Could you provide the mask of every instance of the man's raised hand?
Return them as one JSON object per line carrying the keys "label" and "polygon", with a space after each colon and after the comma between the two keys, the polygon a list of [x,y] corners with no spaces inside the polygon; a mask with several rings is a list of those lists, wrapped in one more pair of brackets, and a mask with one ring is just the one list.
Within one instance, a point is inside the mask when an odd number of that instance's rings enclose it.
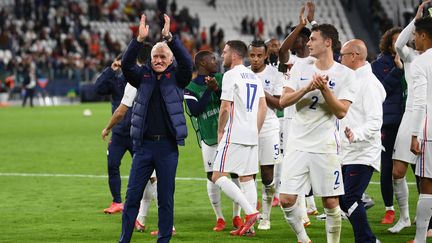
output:
{"label": "man's raised hand", "polygon": [[170,17],[166,14],[164,14],[164,26],[162,30],[162,36],[166,38],[169,37],[170,33]]}
{"label": "man's raised hand", "polygon": [[137,39],[138,42],[142,42],[148,37],[149,33],[149,25],[146,24],[146,17],[143,13],[141,16],[141,17]]}

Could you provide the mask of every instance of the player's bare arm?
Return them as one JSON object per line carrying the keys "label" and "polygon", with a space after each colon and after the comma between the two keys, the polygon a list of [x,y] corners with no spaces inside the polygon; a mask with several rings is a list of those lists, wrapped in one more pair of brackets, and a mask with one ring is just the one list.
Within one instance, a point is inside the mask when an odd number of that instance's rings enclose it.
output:
{"label": "player's bare arm", "polygon": [[314,85],[314,80],[312,80],[308,85],[301,88],[297,90],[296,91],[291,88],[287,87],[284,87],[281,98],[280,97],[279,103],[281,108],[284,108],[292,105],[296,103],[306,94],[311,91],[315,90],[316,88]]}
{"label": "player's bare arm", "polygon": [[281,96],[274,96],[265,91],[264,90],[265,95],[265,99],[267,103],[268,106],[273,109],[282,109],[282,108],[279,103],[280,97]]}
{"label": "player's bare arm", "polygon": [[340,100],[335,97],[333,93],[330,89],[327,84],[328,82],[328,76],[324,77],[320,75],[316,75],[315,79],[314,84],[321,92],[332,113],[339,119],[343,119],[347,113],[350,105],[351,105],[351,101],[350,101],[343,99]]}
{"label": "player's bare arm", "polygon": [[283,41],[279,50],[279,59],[281,63],[285,63],[288,62],[289,58],[289,51],[293,46],[295,41],[302,29],[306,26],[308,20],[304,17],[305,7],[306,6],[302,6],[301,11],[300,9],[299,23],[294,30],[290,33],[288,37],[286,37],[284,41]]}
{"label": "player's bare arm", "polygon": [[110,134],[111,129],[123,119],[125,115],[129,108],[129,107],[123,104],[120,104],[113,114],[108,124],[107,125],[103,130],[101,136],[102,134],[102,138],[105,142],[107,136]]}
{"label": "player's bare arm", "polygon": [[265,119],[267,108],[266,98],[265,97],[261,97],[259,100],[259,103],[257,117],[257,123],[258,131],[260,131],[263,125]]}
{"label": "player's bare arm", "polygon": [[231,108],[231,101],[221,100],[221,104],[219,113],[218,126],[218,143],[219,143],[224,133],[224,129],[229,117],[229,113]]}

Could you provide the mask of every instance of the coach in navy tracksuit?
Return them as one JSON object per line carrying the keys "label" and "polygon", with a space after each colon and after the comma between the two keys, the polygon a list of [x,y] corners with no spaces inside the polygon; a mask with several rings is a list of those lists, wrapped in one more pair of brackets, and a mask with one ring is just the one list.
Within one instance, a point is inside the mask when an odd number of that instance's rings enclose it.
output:
{"label": "coach in navy tracksuit", "polygon": [[[122,208],[121,189],[120,167],[122,158],[126,151],[129,151],[132,156],[133,154],[132,145],[132,141],[130,137],[131,116],[132,112],[128,111],[123,119],[116,125],[112,128],[112,136],[108,146],[107,159],[108,157],[108,178],[110,190],[113,198],[113,201],[110,207],[105,209],[104,212],[112,214],[113,213],[121,212]],[[95,86],[96,92],[101,95],[111,95],[112,105],[112,114],[120,104],[126,84],[127,83],[124,76],[120,72],[120,57],[118,57],[111,66],[105,69],[96,81]]]}
{"label": "coach in navy tracksuit", "polygon": [[401,28],[392,28],[385,33],[382,38],[380,44],[381,53],[375,61],[371,63],[373,73],[377,77],[384,87],[387,95],[383,105],[383,124],[381,129],[382,143],[385,149],[381,154],[381,191],[385,206],[386,206],[386,214],[380,223],[388,224],[392,224],[394,220],[393,197],[393,189],[392,174],[393,162],[392,158],[394,146],[399,126],[402,118],[403,112],[402,80],[404,73],[403,69],[397,67],[394,60],[396,54],[394,44],[396,40],[395,36],[401,32]]}
{"label": "coach in navy tracksuit", "polygon": [[[164,14],[165,22],[162,34],[166,42],[156,43],[151,52],[151,68],[147,66],[140,67],[135,64],[136,53],[143,47],[142,43],[148,35],[148,27],[145,21],[146,16],[142,15],[137,38],[131,41],[123,57],[122,64],[122,70],[129,83],[138,89],[137,96],[133,108],[131,134],[135,153],[132,164],[122,219],[122,230],[120,242],[130,242],[136,217],[138,213],[140,201],[145,186],[154,168],[158,178],[158,213],[159,219],[158,226],[159,230],[158,242],[169,242],[172,235],[175,180],[176,171],[178,162],[178,145],[184,145],[184,140],[187,135],[187,129],[183,106],[183,89],[189,84],[192,74],[192,59],[180,40],[169,33],[170,20],[168,16]],[[173,54],[176,60],[177,65],[173,65]]]}

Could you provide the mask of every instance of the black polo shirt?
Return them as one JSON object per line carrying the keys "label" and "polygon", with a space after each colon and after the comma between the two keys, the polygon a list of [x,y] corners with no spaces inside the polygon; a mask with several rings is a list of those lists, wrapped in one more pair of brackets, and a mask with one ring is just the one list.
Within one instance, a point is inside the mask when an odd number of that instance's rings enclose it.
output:
{"label": "black polo shirt", "polygon": [[146,136],[161,135],[169,137],[174,137],[173,128],[172,130],[168,114],[165,103],[160,90],[160,80],[156,80],[154,88],[150,99],[148,105],[146,120],[145,124],[147,128],[144,135]]}

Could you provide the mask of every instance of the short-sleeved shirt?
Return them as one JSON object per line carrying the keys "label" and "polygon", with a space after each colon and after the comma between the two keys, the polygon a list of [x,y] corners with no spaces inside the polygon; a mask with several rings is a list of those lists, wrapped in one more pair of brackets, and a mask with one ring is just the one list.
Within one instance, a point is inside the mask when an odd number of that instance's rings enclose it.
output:
{"label": "short-sleeved shirt", "polygon": [[[339,153],[340,145],[338,119],[331,111],[320,90],[317,89],[306,94],[295,104],[296,112],[292,121],[287,144],[296,150],[315,153]],[[306,62],[301,65],[295,65],[291,70],[291,74],[290,79],[286,81],[285,86],[290,88],[296,90],[308,85],[311,81],[315,73],[328,76],[329,80],[327,84],[338,100],[344,99],[353,102],[356,94],[355,77],[354,71],[340,64],[335,62],[331,68],[327,70],[321,70],[316,67],[314,62]]]}
{"label": "short-sleeved shirt", "polygon": [[137,91],[137,89],[128,83],[127,82],[122,100],[121,99],[121,104],[123,104],[127,106],[128,107],[132,107],[133,103],[133,102],[135,99]]}
{"label": "short-sleeved shirt", "polygon": [[[270,65],[266,65],[265,69],[259,73],[255,73],[261,81],[264,91],[268,93],[273,96],[281,96],[282,92],[283,82],[284,78],[283,74],[279,72],[276,68]],[[279,132],[279,121],[276,115],[276,110],[270,107],[267,107],[267,111],[263,126],[260,132],[260,135],[265,135],[274,131]]]}
{"label": "short-sleeved shirt", "polygon": [[[304,63],[313,63],[316,59],[315,57],[309,56],[302,58],[295,55],[290,55],[290,57],[288,63],[290,66],[291,64],[293,68],[296,65],[301,65]],[[295,113],[295,109],[294,106],[291,106],[284,108],[284,118],[287,119],[292,119]],[[290,73],[289,72],[288,75],[288,79],[290,75]],[[284,85],[283,85],[284,87],[286,86]]]}
{"label": "short-sleeved shirt", "polygon": [[265,96],[261,82],[261,80],[249,69],[243,65],[238,65],[225,73],[223,78],[221,100],[230,101],[232,102],[228,121],[225,127],[225,131],[222,140],[230,143],[234,143],[246,145],[258,145],[258,136],[257,119],[259,99]]}

